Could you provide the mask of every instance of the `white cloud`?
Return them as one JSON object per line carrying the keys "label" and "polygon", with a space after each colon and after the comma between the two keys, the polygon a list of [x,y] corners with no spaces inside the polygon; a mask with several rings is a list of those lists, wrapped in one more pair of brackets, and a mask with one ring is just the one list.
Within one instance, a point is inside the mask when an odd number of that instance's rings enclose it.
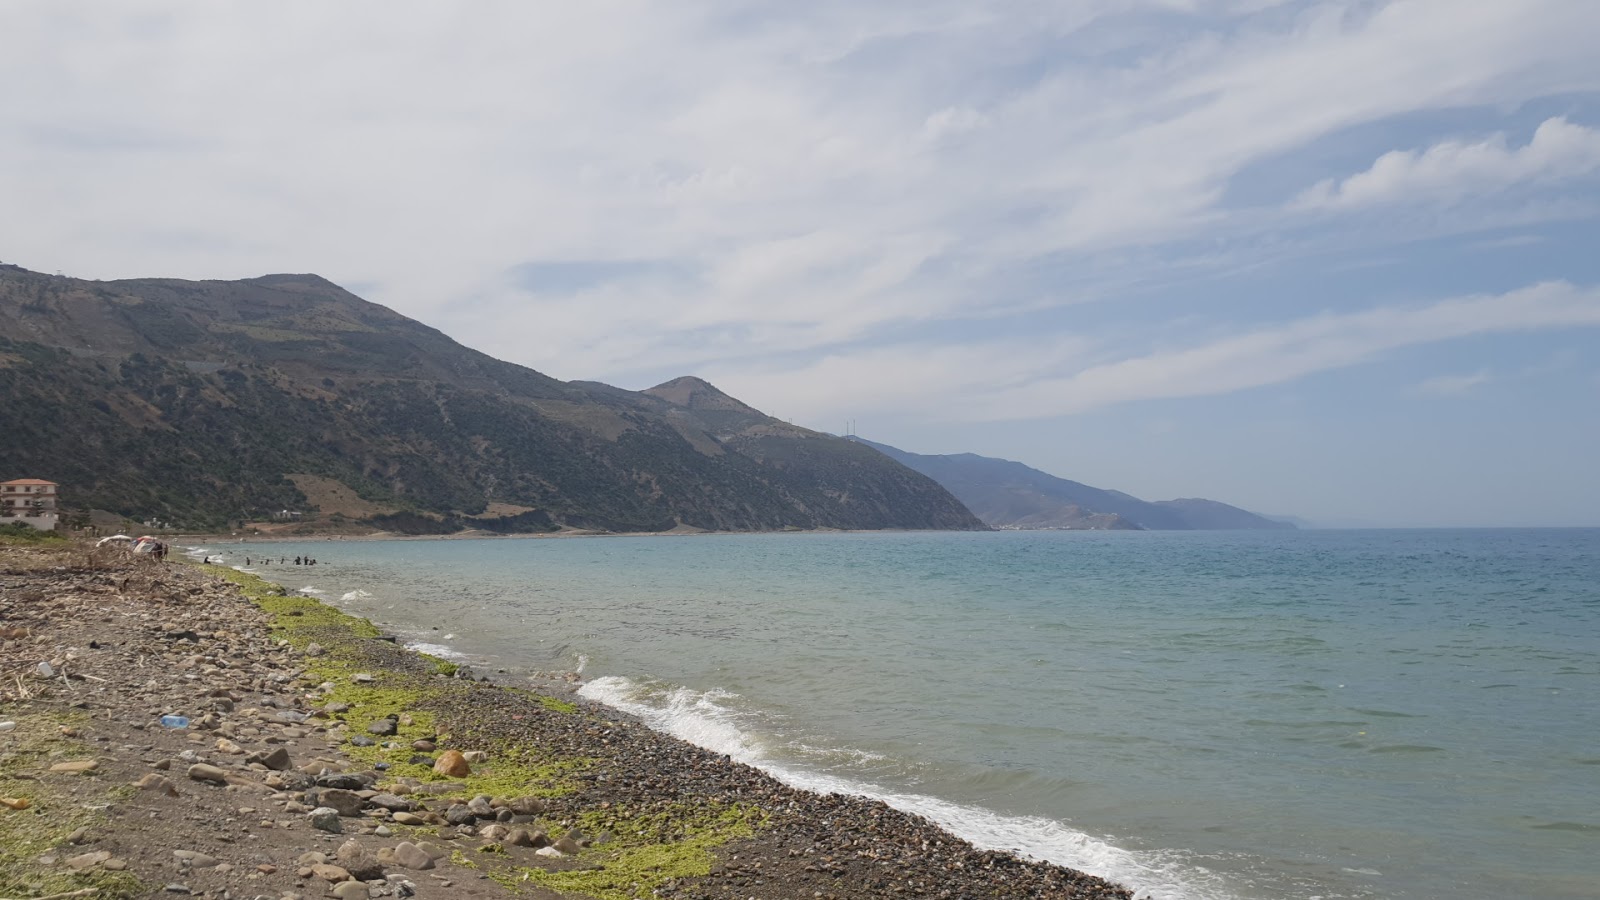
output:
{"label": "white cloud", "polygon": [[1544,121],[1523,148],[1510,148],[1503,132],[1479,142],[1444,141],[1421,151],[1394,151],[1381,156],[1369,169],[1339,181],[1324,180],[1296,199],[1297,207],[1346,209],[1420,200],[1456,201],[1469,196],[1495,193],[1519,184],[1557,182],[1600,172],[1600,131],[1573,124],[1561,116]]}
{"label": "white cloud", "polygon": [[[0,243],[8,262],[90,276],[237,277],[290,269],[373,285],[369,298],[426,320],[466,342],[565,377],[624,378],[644,367],[750,369],[776,353],[835,359],[861,341],[917,344],[928,327],[952,328],[1117,292],[1067,289],[1057,271],[1118,286],[1161,271],[1166,244],[1244,227],[1221,198],[1240,171],[1352,127],[1439,107],[1508,107],[1561,92],[1600,89],[1600,69],[1588,38],[1600,27],[1600,6],[1557,0],[1330,0],[1292,5],[1261,0],[1134,0],[753,4],[612,2],[577,4],[367,2],[242,5],[170,0],[128,6],[61,0],[0,6],[0,81],[18,88],[0,93]],[[530,261],[643,259],[672,271],[542,292],[508,275]],[[1064,327],[1017,315],[1013,334],[1041,340]]]}
{"label": "white cloud", "polygon": [[1422,394],[1452,396],[1464,394],[1482,385],[1493,381],[1494,377],[1485,370],[1473,374],[1451,375],[1442,375],[1429,378],[1416,385],[1415,391]]}
{"label": "white cloud", "polygon": [[[1479,335],[1600,326],[1600,289],[1552,281],[1501,294],[1461,297],[1415,307],[1382,307],[1354,313],[1323,314],[1273,326],[1255,328],[1203,342],[1127,356],[1079,337],[1057,348],[1044,339],[1031,342],[999,341],[877,349],[751,376],[732,371],[718,374],[716,381],[755,403],[769,402],[825,421],[849,414],[959,422],[1046,419],[1147,400],[1213,396],[1282,383],[1364,362],[1409,347]],[[1489,380],[1488,373],[1430,381],[1430,392],[1463,391]]]}

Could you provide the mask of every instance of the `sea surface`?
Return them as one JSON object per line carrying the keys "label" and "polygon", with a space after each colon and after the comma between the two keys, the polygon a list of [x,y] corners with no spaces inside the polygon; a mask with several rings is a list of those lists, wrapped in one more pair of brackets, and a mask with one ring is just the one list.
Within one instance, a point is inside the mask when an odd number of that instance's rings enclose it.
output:
{"label": "sea surface", "polygon": [[[798,786],[871,795],[933,819],[974,842],[1091,871],[1133,887],[1140,897],[1240,900],[1259,898],[1600,898],[1600,530],[1442,530],[1436,531],[899,533],[213,544],[202,550],[319,597],[388,627],[415,645],[509,674],[582,669],[584,695],[642,717],[651,726],[758,766]],[[315,568],[292,566],[297,554],[317,557]]]}

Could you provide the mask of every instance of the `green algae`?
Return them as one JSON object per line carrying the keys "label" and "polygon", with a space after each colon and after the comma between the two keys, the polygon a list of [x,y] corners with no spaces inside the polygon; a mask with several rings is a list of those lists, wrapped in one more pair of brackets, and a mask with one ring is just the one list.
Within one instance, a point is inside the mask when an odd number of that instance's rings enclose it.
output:
{"label": "green algae", "polygon": [[58,762],[90,756],[84,742],[64,737],[61,728],[84,726],[87,718],[55,712],[36,712],[13,706],[5,716],[18,724],[0,743],[0,796],[28,800],[31,805],[25,811],[0,807],[0,895],[19,898],[36,897],[94,888],[97,897],[113,900],[142,896],[147,890],[132,874],[95,869],[79,872],[63,870],[60,862],[50,866],[39,862],[40,857],[51,853],[61,859],[85,850],[71,848],[65,841],[76,829],[100,823],[104,816],[88,808],[92,800],[109,801],[126,794],[127,789],[97,784],[91,775],[86,783],[101,788],[96,798],[65,790],[66,779],[86,776],[39,776],[40,771]]}
{"label": "green algae", "polygon": [[613,831],[612,841],[586,851],[578,858],[590,867],[555,871],[526,867],[515,870],[521,875],[511,879],[511,885],[527,883],[564,893],[577,893],[601,900],[632,900],[653,895],[656,889],[672,880],[708,876],[716,862],[715,850],[731,841],[750,837],[766,822],[765,814],[753,806],[682,803],[639,816],[612,809],[580,815],[580,827],[587,832]]}
{"label": "green algae", "polygon": [[[359,735],[372,720],[397,716],[397,734],[364,747],[346,743],[342,751],[365,766],[385,764],[388,781],[462,784],[462,795],[561,797],[576,794],[583,788],[580,776],[598,764],[592,757],[552,755],[532,745],[477,736],[473,727],[453,720],[450,710],[471,708],[476,684],[438,676],[456,674],[454,663],[417,653],[432,665],[428,674],[386,670],[369,642],[381,633],[371,622],[341,612],[312,598],[288,596],[281,587],[256,576],[220,567],[205,567],[238,586],[245,597],[272,617],[274,632],[300,649],[316,641],[326,653],[307,661],[307,675],[313,681],[331,685],[327,702],[348,704],[348,711],[334,715]],[[706,802],[666,804],[644,812],[612,808],[578,814],[575,824],[588,834],[610,833],[610,839],[573,859],[581,868],[553,870],[508,864],[506,847],[494,843],[478,850],[486,876],[513,891],[531,886],[598,900],[635,900],[672,880],[708,876],[716,862],[716,850],[730,842],[749,837],[765,824],[766,814],[753,805]],[[489,752],[489,762],[474,764],[468,777],[449,780],[435,774],[429,765],[409,762],[415,753],[410,744],[421,737]],[[592,717],[573,703],[525,689],[502,688],[537,704],[543,715]],[[455,849],[450,861],[465,869],[480,869],[478,861]],[[375,681],[359,684],[353,677],[362,671],[373,675]]]}

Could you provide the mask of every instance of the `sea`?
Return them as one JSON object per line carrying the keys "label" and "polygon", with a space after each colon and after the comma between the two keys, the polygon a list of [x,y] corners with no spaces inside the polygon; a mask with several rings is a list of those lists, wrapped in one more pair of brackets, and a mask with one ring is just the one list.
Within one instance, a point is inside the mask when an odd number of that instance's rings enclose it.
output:
{"label": "sea", "polygon": [[415,646],[514,681],[538,672],[581,672],[581,694],[683,739],[750,764],[800,788],[865,795],[929,818],[980,847],[1006,850],[1105,876],[1152,900],[1600,898],[1600,529],[1206,532],[840,533],[212,544],[196,549],[377,622]]}

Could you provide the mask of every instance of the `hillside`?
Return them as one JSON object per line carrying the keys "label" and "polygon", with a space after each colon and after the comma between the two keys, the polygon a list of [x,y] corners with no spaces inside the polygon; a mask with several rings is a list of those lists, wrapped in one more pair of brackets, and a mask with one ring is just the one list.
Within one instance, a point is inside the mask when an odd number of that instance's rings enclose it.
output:
{"label": "hillside", "polygon": [[1217,501],[1197,499],[1148,502],[1121,492],[1097,488],[1051,475],[1018,462],[969,454],[925,455],[906,452],[890,446],[863,440],[858,441],[939,482],[989,526],[1016,528],[1192,530],[1213,529],[1293,529],[1293,524],[1271,519]]}
{"label": "hillside", "polygon": [[275,275],[238,281],[133,280],[94,282],[0,266],[0,455],[7,471],[61,482],[67,503],[198,527],[228,527],[288,510],[329,525],[358,520],[378,529],[438,534],[468,527],[511,532],[571,527],[601,530],[972,529],[983,525],[935,482],[860,445],[770,419],[697,379],[679,379],[643,393],[587,382],[566,383],[464,347],[436,330],[362,299],[315,275]]}

